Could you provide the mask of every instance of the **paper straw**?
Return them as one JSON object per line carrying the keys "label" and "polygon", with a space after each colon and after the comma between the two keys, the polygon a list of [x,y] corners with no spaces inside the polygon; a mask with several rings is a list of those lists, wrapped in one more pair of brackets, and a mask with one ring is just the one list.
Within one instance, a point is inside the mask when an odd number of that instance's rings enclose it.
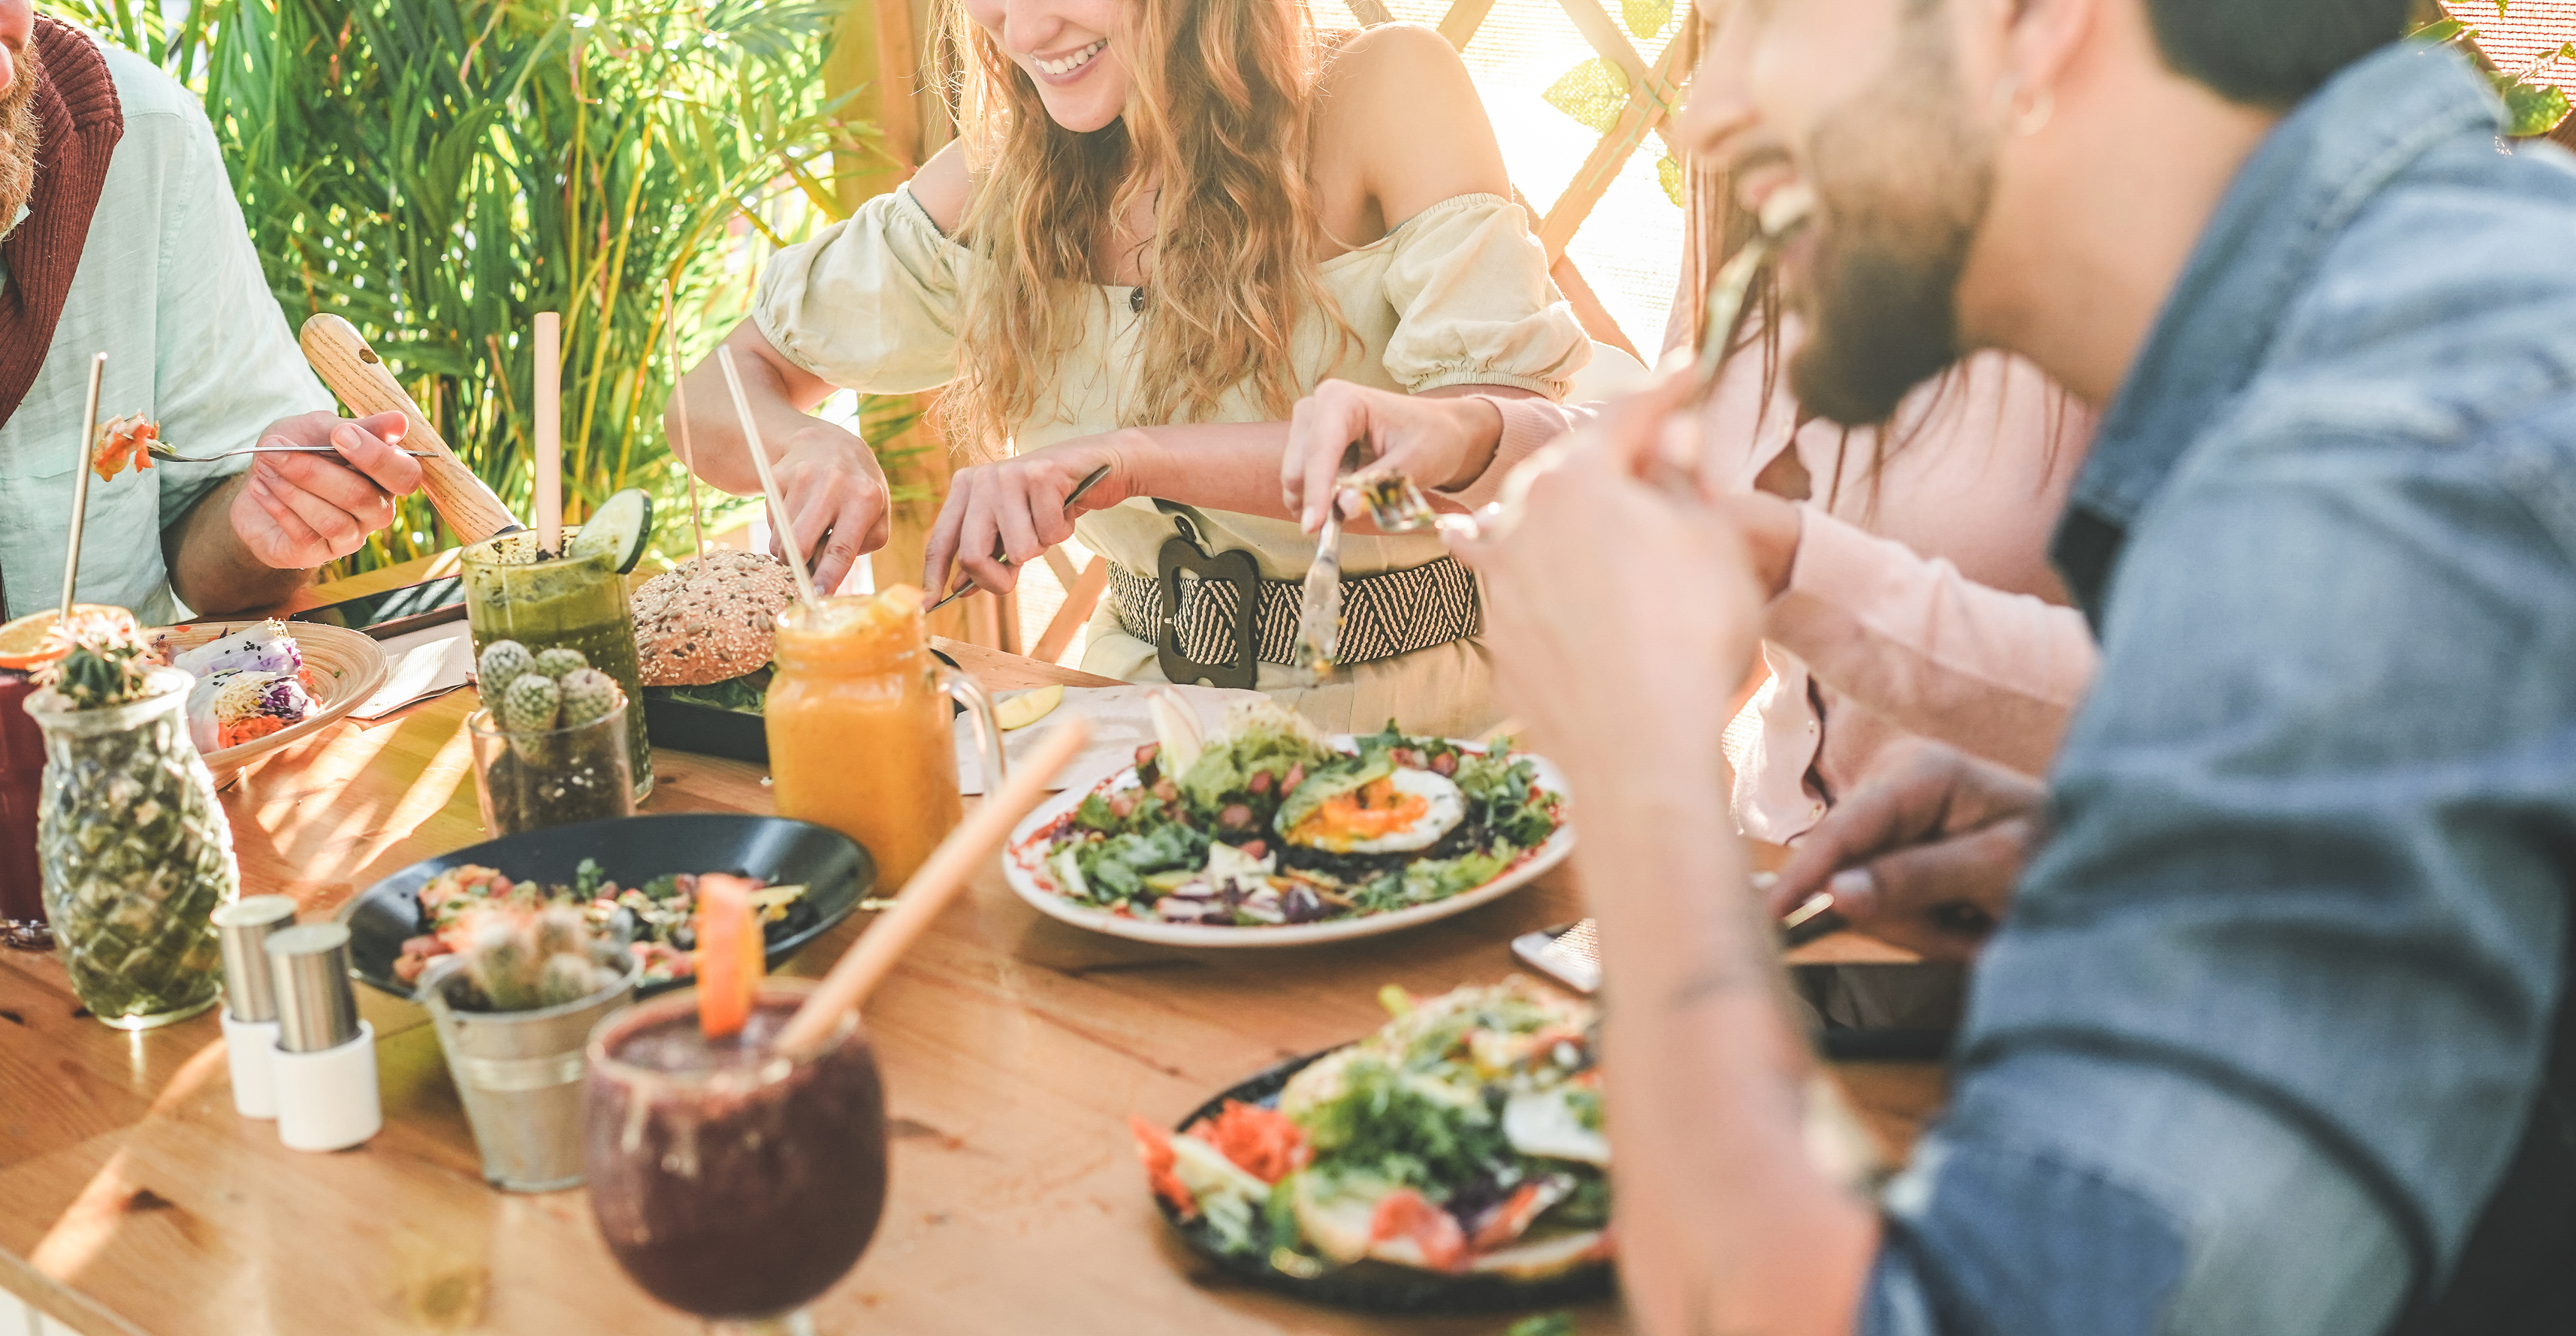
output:
{"label": "paper straw", "polygon": [[668,319],[675,305],[672,286],[666,283],[665,308],[666,355],[672,380],[676,413],[679,420],[679,438],[675,445],[683,469],[695,543],[692,556],[703,555],[708,551],[703,531],[703,520],[690,440],[690,426],[676,332]]}
{"label": "paper straw", "polygon": [[734,360],[728,347],[719,344],[716,355],[725,378],[769,509],[775,538],[785,553],[802,600],[810,605],[819,601],[802,553],[798,549],[788,514],[776,486],[772,470]]}
{"label": "paper straw", "polygon": [[540,547],[547,556],[561,552],[562,511],[560,370],[560,313],[548,311],[535,314],[534,344],[535,362],[534,426],[535,507]]}
{"label": "paper straw", "polygon": [[1054,727],[1025,760],[1013,766],[1009,779],[948,834],[896,896],[894,907],[871,926],[837,963],[779,1033],[776,1050],[798,1061],[822,1050],[843,1014],[860,1007],[910,946],[965,885],[978,866],[1000,846],[1013,826],[1045,796],[1046,786],[1089,740],[1088,721],[1077,715]]}
{"label": "paper straw", "polygon": [[75,478],[61,606],[57,627],[68,632],[72,612],[84,531],[86,500],[94,465],[99,404],[107,353],[102,351],[94,355],[87,388],[86,403]]}

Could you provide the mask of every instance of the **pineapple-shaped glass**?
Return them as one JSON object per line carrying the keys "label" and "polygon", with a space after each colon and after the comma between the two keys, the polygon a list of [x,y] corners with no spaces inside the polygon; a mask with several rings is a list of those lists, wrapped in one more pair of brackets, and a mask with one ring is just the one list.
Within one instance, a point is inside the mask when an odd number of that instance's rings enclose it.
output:
{"label": "pineapple-shaped glass", "polygon": [[116,1028],[141,1030],[182,1020],[212,1005],[221,990],[220,950],[211,912],[238,896],[238,874],[227,820],[183,716],[193,678],[176,669],[147,667],[139,640],[121,639],[95,649],[83,645],[46,675],[50,685],[27,699],[26,709],[43,730],[46,752],[38,843],[46,910],[75,994],[92,1015]]}

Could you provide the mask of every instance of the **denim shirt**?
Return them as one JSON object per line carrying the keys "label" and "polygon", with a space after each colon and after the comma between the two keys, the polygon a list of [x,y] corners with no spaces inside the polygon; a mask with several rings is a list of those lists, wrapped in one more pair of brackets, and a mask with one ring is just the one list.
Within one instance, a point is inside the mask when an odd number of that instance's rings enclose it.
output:
{"label": "denim shirt", "polygon": [[[2571,877],[2576,877],[2576,161],[2554,146],[2498,147],[2499,109],[2482,80],[2453,52],[2402,43],[2352,66],[2283,119],[2233,182],[2108,415],[2073,492],[2053,553],[2103,639],[2103,667],[2052,774],[2054,837],[2027,870],[2012,918],[1982,956],[1958,1050],[1951,1107],[1884,1198],[1885,1238],[1862,1316],[1871,1333],[2247,1333],[2342,1336],[2384,1331],[2450,1295],[2472,1237],[2518,1153],[2565,1156],[2571,1132],[2548,1078],[2553,1037],[2564,1035]],[[2561,1188],[2537,1213],[2563,1232],[2576,1210]],[[2559,1243],[2547,1279],[2565,1292],[2576,1251]]]}

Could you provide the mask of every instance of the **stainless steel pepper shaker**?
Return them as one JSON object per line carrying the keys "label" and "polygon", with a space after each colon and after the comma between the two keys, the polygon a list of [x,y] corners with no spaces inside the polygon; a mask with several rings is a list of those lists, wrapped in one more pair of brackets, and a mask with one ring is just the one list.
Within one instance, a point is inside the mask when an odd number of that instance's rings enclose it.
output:
{"label": "stainless steel pepper shaker", "polygon": [[265,944],[270,935],[294,924],[297,903],[285,895],[252,896],[217,908],[211,918],[218,929],[225,974],[225,1003],[221,1020],[234,1103],[240,1116],[267,1119],[277,1117],[277,1101],[270,1058],[279,1038],[278,1011]]}
{"label": "stainless steel pepper shaker", "polygon": [[348,973],[349,929],[333,922],[287,928],[271,934],[265,943],[278,1012],[279,1035],[272,1059],[281,1141],[290,1148],[315,1151],[338,1150],[370,1139],[382,1126],[372,1027],[358,1017]]}

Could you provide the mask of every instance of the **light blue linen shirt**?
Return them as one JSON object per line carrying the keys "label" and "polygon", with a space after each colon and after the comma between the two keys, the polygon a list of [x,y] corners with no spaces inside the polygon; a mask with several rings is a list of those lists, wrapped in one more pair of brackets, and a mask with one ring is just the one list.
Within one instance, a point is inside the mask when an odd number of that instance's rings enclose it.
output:
{"label": "light blue linen shirt", "polygon": [[1976,973],[1950,1108],[1886,1198],[1887,1235],[1861,1324],[1868,1336],[2351,1336],[2576,1331],[2570,1148],[2576,1148],[2576,1002],[2570,995],[2570,887],[2576,887],[2576,161],[2549,145],[2499,152],[2500,105],[2456,53],[2401,43],[2348,69],[2285,118],[2237,176],[2103,423],[2059,530],[2053,555],[2102,635],[2103,665],[2051,775],[2055,830]]}
{"label": "light blue linen shirt", "polygon": [[[137,413],[159,420],[163,438],[185,453],[211,453],[252,445],[278,419],[335,406],[304,360],[262,272],[207,118],[193,95],[144,58],[102,41],[125,121],[47,359],[23,403],[0,429],[0,572],[13,618],[59,602],[89,362],[99,350],[108,353],[99,411],[102,419]],[[91,485],[77,591],[81,601],[126,605],[149,625],[185,616],[169,584],[160,534],[252,457],[245,455],[206,465],[162,464]]]}

